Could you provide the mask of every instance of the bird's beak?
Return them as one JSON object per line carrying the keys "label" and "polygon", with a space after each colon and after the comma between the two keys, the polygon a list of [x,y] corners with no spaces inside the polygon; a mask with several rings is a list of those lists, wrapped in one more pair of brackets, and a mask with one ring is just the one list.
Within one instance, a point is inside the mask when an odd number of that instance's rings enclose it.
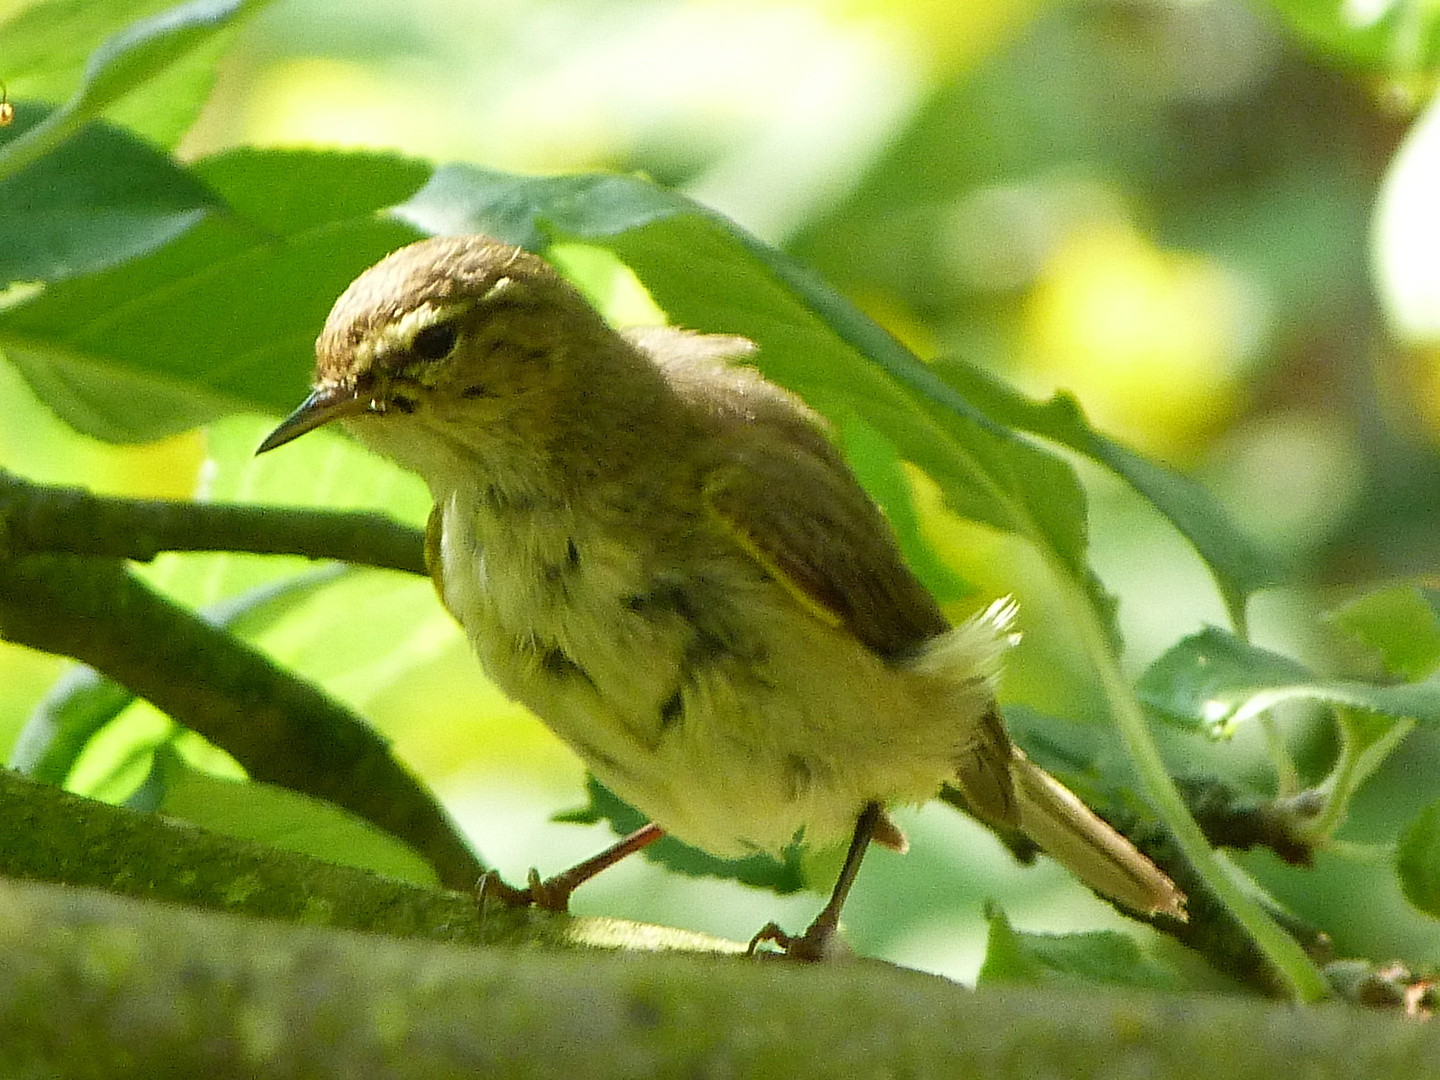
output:
{"label": "bird's beak", "polygon": [[269,434],[256,450],[257,455],[274,449],[308,432],[339,418],[358,415],[373,409],[374,405],[370,396],[363,396],[353,387],[329,385],[316,388],[306,399]]}

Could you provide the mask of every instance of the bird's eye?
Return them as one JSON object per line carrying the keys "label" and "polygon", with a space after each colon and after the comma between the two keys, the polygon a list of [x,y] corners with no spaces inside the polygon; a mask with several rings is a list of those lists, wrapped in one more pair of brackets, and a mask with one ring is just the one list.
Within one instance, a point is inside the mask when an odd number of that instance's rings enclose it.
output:
{"label": "bird's eye", "polygon": [[455,346],[458,339],[459,331],[453,322],[439,322],[423,328],[415,336],[411,344],[411,352],[417,359],[436,361],[448,356]]}

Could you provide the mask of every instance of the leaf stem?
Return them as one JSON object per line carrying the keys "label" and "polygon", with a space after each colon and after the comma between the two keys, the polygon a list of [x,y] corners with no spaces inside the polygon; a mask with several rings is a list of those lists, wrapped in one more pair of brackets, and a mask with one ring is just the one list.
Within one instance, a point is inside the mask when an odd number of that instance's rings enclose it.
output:
{"label": "leaf stem", "polygon": [[1150,733],[1142,709],[1118,663],[1100,621],[1081,588],[1057,560],[1055,576],[1072,621],[1101,680],[1106,697],[1144,791],[1194,869],[1238,921],[1299,1000],[1313,1003],[1329,996],[1328,984],[1298,943],[1283,931],[1251,897],[1245,894],[1224,869],[1185,804]]}
{"label": "leaf stem", "polygon": [[1415,726],[1414,719],[1400,719],[1380,736],[1362,744],[1354,730],[1354,724],[1346,722],[1342,709],[1341,723],[1342,743],[1340,758],[1331,774],[1320,786],[1326,796],[1324,810],[1305,831],[1306,837],[1313,842],[1328,841],[1344,820],[1353,794]]}

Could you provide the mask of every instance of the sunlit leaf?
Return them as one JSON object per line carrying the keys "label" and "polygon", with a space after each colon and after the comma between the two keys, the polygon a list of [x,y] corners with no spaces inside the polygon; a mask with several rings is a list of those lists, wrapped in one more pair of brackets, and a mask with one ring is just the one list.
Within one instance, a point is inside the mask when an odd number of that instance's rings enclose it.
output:
{"label": "sunlit leaf", "polygon": [[380,155],[240,150],[195,165],[195,177],[226,202],[227,213],[211,215],[170,244],[122,266],[51,286],[35,299],[0,312],[0,347],[46,403],[77,430],[111,441],[148,441],[236,411],[288,412],[307,390],[315,338],[334,299],[361,270],[417,234],[379,212],[411,194],[430,172],[426,164]]}
{"label": "sunlit leaf", "polygon": [[1320,679],[1296,660],[1253,646],[1220,629],[1208,628],[1174,646],[1148,668],[1137,683],[1137,692],[1146,706],[1170,720],[1217,738],[1228,737],[1240,723],[1258,716],[1284,702],[1306,700],[1319,702],[1398,719],[1407,718],[1427,723],[1440,723],[1440,685],[1420,684],[1391,686]]}
{"label": "sunlit leaf", "polygon": [[[17,15],[0,25],[0,37],[4,42],[4,73],[12,98],[42,101],[52,105],[70,98],[79,86],[92,53],[106,40],[140,19],[145,19],[173,6],[168,0],[42,0],[26,5]],[[195,120],[213,84],[220,56],[229,45],[233,22],[189,50],[103,111],[106,117],[158,145],[172,146]],[[19,119],[28,119],[28,100],[17,111]]]}
{"label": "sunlit leaf", "polygon": [[1376,652],[1387,670],[1409,681],[1423,679],[1440,668],[1440,592],[1420,585],[1396,585],[1359,597],[1330,614],[1334,622]]}
{"label": "sunlit leaf", "polygon": [[[86,666],[76,665],[61,676],[31,714],[12,751],[9,767],[48,783],[63,784],[93,737],[137,700],[133,692]],[[206,612],[213,623],[243,633],[255,635],[335,579],[344,568],[326,567],[254,589]],[[117,741],[112,748],[115,769],[130,768],[136,746]],[[147,738],[140,752],[148,753],[152,744]]]}
{"label": "sunlit leaf", "polygon": [[269,0],[190,0],[128,24],[105,39],[88,58],[78,87],[68,100],[20,137],[0,144],[0,177],[16,173],[59,146],[87,122],[98,117],[113,104],[233,26],[240,17],[262,6]]}
{"label": "sunlit leaf", "polygon": [[1340,0],[1268,0],[1301,36],[1341,63],[1381,74],[1412,77],[1434,72],[1440,63],[1440,6],[1415,0],[1377,0],[1365,4]]}
{"label": "sunlit leaf", "polygon": [[433,870],[412,848],[338,807],[270,784],[221,778],[188,766],[176,752],[162,748],[157,754],[164,794],[158,810],[225,834],[351,866],[360,867],[419,884],[434,885],[437,879]]}

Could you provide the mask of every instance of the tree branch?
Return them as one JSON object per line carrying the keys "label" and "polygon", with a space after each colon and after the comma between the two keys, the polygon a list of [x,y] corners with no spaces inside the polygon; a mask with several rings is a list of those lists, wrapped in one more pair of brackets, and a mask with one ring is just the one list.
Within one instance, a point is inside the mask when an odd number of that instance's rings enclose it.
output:
{"label": "tree branch", "polygon": [[666,954],[559,953],[544,949],[471,948],[243,919],[33,883],[0,881],[0,1071],[6,1075],[288,1077],[585,1076],[589,1078],[732,1076],[984,1076],[988,1078],[1165,1076],[1171,1080],[1257,1080],[1296,1074],[1315,1080],[1360,1076],[1435,1077],[1440,1059],[1440,1028],[1341,1007],[1306,1010],[1219,997],[1116,994],[1094,986],[974,994],[941,979],[870,963],[813,965]]}
{"label": "tree branch", "polygon": [[471,890],[457,891],[422,886],[222,834],[160,814],[138,812],[75,795],[0,768],[0,819],[8,824],[0,833],[0,877],[101,889],[121,896],[291,923],[445,942],[577,949],[591,947],[737,952],[744,946],[701,934],[601,917],[576,917],[533,908],[518,910],[496,905],[482,910]]}
{"label": "tree branch", "polygon": [[148,562],[162,551],[233,551],[266,554],[292,554],[425,575],[422,532],[375,513],[324,512],[283,508],[98,497],[81,489],[34,485],[0,469],[0,555],[56,554],[91,555]]}

